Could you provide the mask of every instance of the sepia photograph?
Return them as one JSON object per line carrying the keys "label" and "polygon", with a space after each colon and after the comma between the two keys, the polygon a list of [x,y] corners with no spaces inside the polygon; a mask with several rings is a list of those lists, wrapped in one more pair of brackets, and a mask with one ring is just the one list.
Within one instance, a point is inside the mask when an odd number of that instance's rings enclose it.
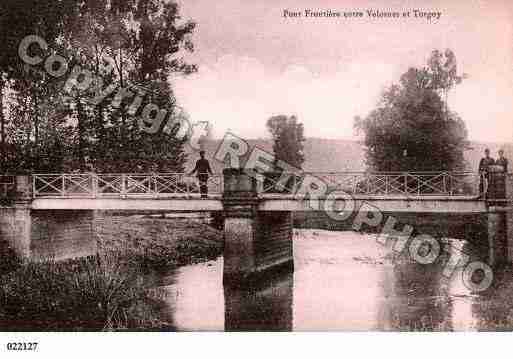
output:
{"label": "sepia photograph", "polygon": [[129,332],[321,332],[408,333],[505,332],[513,331],[513,88],[513,2],[505,0],[259,0],[1,0],[0,5],[0,323],[3,351],[38,351],[43,342],[22,333],[90,332],[120,335]]}

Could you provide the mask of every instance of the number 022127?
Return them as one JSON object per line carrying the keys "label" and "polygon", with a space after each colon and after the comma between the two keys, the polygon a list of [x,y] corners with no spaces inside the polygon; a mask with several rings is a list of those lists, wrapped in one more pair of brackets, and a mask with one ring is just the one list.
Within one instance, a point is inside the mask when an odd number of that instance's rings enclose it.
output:
{"label": "number 022127", "polygon": [[9,351],[34,351],[36,350],[38,346],[38,342],[10,342],[6,344],[6,349]]}

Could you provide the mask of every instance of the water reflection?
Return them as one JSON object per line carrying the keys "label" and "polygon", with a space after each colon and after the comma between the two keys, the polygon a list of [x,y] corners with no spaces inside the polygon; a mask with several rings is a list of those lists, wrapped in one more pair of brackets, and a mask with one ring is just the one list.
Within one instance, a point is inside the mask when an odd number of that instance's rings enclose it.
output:
{"label": "water reflection", "polygon": [[407,258],[394,256],[390,251],[376,242],[374,236],[345,232],[301,230],[294,240],[295,270],[293,274],[276,276],[252,291],[222,288],[222,258],[211,262],[185,267],[164,276],[163,283],[167,296],[163,314],[171,317],[175,330],[224,330],[231,331],[268,330],[386,330],[400,331],[493,330],[511,330],[513,290],[511,271],[498,272],[495,286],[480,295],[471,292],[462,284],[460,267],[449,281],[441,275],[441,264],[423,265],[413,263]]}
{"label": "water reflection", "polygon": [[222,289],[222,267],[223,269],[222,257],[216,261],[212,261],[195,265],[182,267],[178,270],[165,274],[161,282],[165,291],[166,302],[167,306],[165,310],[166,318],[171,316],[173,325],[176,330],[191,331],[220,331],[224,330],[224,295]]}
{"label": "water reflection", "polygon": [[380,271],[376,268],[385,268],[383,258],[386,253],[384,249],[374,243],[368,245],[367,237],[350,232],[302,231],[294,243],[295,262],[294,285],[294,330],[363,330],[374,329],[376,319],[379,315],[379,302],[382,298],[382,284],[380,280]]}
{"label": "water reflection", "polygon": [[494,272],[495,282],[491,288],[484,292],[480,296],[476,296],[471,305],[472,315],[475,319],[477,330],[512,331],[513,329],[513,274],[511,268],[505,268]]}
{"label": "water reflection", "polygon": [[235,289],[227,287],[224,289],[225,305],[225,331],[250,331],[254,330],[267,331],[292,331],[293,313],[292,314],[293,303],[293,285],[292,274],[283,274],[271,278],[264,283],[259,283],[258,287],[251,290]]}
{"label": "water reflection", "polygon": [[392,273],[387,273],[384,283],[387,283],[390,288],[386,301],[382,302],[382,311],[387,314],[378,329],[383,330],[414,331],[432,331],[451,330],[449,315],[451,311],[451,303],[448,299],[447,289],[435,264],[431,265],[419,265],[405,258],[400,258],[394,266]]}

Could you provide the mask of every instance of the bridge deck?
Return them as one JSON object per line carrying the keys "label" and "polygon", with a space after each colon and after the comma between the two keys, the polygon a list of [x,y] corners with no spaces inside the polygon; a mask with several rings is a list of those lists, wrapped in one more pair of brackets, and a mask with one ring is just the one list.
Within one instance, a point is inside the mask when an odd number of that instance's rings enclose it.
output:
{"label": "bridge deck", "polygon": [[[462,196],[458,197],[441,196],[417,197],[395,196],[391,197],[383,196],[353,196],[352,204],[347,204],[347,198],[331,198],[332,202],[326,202],[326,198],[320,198],[313,200],[304,197],[292,196],[263,195],[258,198],[258,209],[264,211],[321,211],[325,208],[339,210],[346,208],[358,209],[364,204],[367,211],[437,213],[483,213],[487,211],[486,201],[477,199],[475,196],[469,197]],[[43,197],[35,198],[32,202],[32,209],[106,210],[157,210],[179,212],[212,211],[223,211],[223,205],[221,195],[210,195],[205,200],[197,196],[162,196],[157,198],[145,196],[124,198],[91,198],[77,197],[73,198]]]}
{"label": "bridge deck", "polygon": [[223,205],[219,196],[216,198],[207,198],[207,199],[179,197],[169,198],[146,198],[142,197],[138,198],[103,198],[99,199],[93,198],[37,198],[32,201],[31,208],[38,210],[50,210],[54,209],[71,210],[150,210],[159,211],[182,212],[215,211],[223,211]]}
{"label": "bridge deck", "polygon": [[403,196],[377,196],[362,195],[358,196],[351,196],[349,200],[346,198],[331,198],[329,203],[325,199],[313,200],[302,198],[266,196],[259,205],[259,209],[263,211],[277,211],[281,210],[296,211],[311,211],[327,209],[337,211],[360,209],[372,212],[401,212],[424,213],[485,213],[489,210],[486,201],[478,199],[476,196],[428,196],[419,197]]}

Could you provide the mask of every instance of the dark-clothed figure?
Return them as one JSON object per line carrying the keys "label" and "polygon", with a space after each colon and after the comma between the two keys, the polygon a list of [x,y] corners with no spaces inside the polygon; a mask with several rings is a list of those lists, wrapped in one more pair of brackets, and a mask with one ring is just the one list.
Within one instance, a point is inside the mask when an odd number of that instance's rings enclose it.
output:
{"label": "dark-clothed figure", "polygon": [[208,191],[207,181],[208,181],[209,174],[212,174],[212,171],[209,162],[205,157],[205,152],[200,150],[200,159],[196,163],[195,168],[191,171],[190,175],[197,173],[197,177],[200,185],[200,192],[202,198],[206,198]]}
{"label": "dark-clothed figure", "polygon": [[479,191],[481,196],[486,197],[486,194],[488,190],[489,168],[489,166],[494,165],[495,163],[494,159],[490,157],[490,151],[487,147],[487,149],[485,149],[485,157],[480,160],[479,165],[480,180]]}
{"label": "dark-clothed figure", "polygon": [[504,152],[502,149],[498,151],[499,157],[495,162],[496,165],[499,165],[503,167],[504,171],[504,173],[507,173],[508,171],[508,159],[504,157]]}

